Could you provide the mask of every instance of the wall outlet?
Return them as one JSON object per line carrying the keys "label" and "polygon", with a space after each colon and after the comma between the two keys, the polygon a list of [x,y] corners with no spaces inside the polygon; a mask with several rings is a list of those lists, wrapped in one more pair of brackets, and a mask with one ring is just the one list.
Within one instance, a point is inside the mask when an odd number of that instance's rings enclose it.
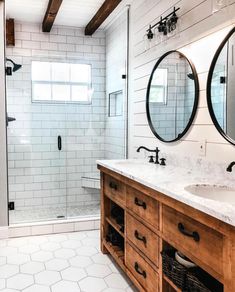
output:
{"label": "wall outlet", "polygon": [[202,156],[206,156],[206,147],[207,141],[205,140],[200,141],[198,143],[199,155]]}

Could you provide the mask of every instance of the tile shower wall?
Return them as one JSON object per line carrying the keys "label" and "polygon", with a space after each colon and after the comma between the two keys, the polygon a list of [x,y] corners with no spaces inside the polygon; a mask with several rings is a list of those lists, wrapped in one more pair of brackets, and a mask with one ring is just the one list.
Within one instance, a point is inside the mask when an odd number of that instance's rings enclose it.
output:
{"label": "tile shower wall", "polygon": [[[6,53],[7,57],[22,65],[22,69],[7,78],[7,105],[8,115],[16,118],[15,122],[8,125],[9,179],[9,200],[15,201],[16,210],[39,208],[64,207],[67,200],[68,206],[77,206],[87,204],[95,204],[100,201],[98,191],[87,188],[82,188],[80,179],[84,176],[98,176],[95,160],[104,158],[104,131],[105,125],[104,121],[105,103],[105,35],[103,31],[99,31],[92,37],[84,37],[83,29],[78,29],[66,27],[54,27],[50,34],[41,33],[41,25],[22,23],[16,23],[16,47],[7,49]],[[32,60],[79,63],[87,63],[92,65],[92,84],[94,91],[92,103],[88,105],[74,104],[31,103],[31,64]],[[63,151],[59,152],[57,148],[57,135],[63,136]]]}
{"label": "tile shower wall", "polygon": [[[105,158],[110,159],[118,159],[125,158],[126,146],[125,147],[126,141],[126,98],[127,94],[126,89],[126,80],[122,78],[122,74],[127,74],[127,53],[128,15],[126,10],[107,28],[106,33],[106,49],[107,53],[106,58],[106,68],[107,72],[106,79],[106,119],[105,142]],[[109,110],[109,94],[115,92],[123,90],[122,106],[123,110],[122,116],[114,116],[110,117],[108,116]]]}
{"label": "tile shower wall", "polygon": [[[200,145],[201,141],[206,141],[206,159],[213,161],[231,162],[235,156],[235,148],[230,144],[218,133],[211,120],[207,106],[206,93],[206,84],[209,68],[213,57],[221,42],[231,28],[235,21],[235,0],[228,1],[229,7],[218,13],[212,14],[212,0],[195,0],[191,1],[183,0],[169,0],[163,1],[157,0],[137,0],[131,1],[130,20],[130,34],[131,38],[130,47],[131,79],[130,90],[130,102],[129,106],[130,110],[129,143],[129,149],[130,157],[139,157],[142,155],[136,153],[137,146],[144,145],[151,147],[159,146],[162,152],[199,157],[200,153]],[[146,116],[145,105],[146,91],[149,77],[152,70],[159,57],[169,50],[176,50],[180,50],[190,59],[194,62],[199,76],[200,90],[199,105],[196,117],[191,128],[181,141],[169,144],[165,144],[156,139],[149,128]],[[181,8],[178,14],[180,18],[178,34],[161,43],[154,39],[149,50],[146,50],[144,36],[149,25],[157,22],[162,14],[165,15],[172,11],[174,6]]]}

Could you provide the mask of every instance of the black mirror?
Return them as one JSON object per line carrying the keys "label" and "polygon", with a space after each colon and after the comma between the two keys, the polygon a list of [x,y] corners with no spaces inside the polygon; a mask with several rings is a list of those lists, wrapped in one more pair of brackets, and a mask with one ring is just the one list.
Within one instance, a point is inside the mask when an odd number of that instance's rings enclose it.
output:
{"label": "black mirror", "polygon": [[224,138],[235,146],[235,58],[235,27],[229,33],[221,44],[216,53],[213,59],[209,72],[207,86],[207,99],[209,111],[213,122],[217,129]]}
{"label": "black mirror", "polygon": [[190,127],[195,116],[198,103],[199,93],[199,86],[197,74],[194,65],[181,53],[177,51],[170,51],[162,56],[155,65],[150,78],[147,90],[146,106],[148,122],[153,133],[158,139],[164,142],[173,142],[182,138],[186,133]]}

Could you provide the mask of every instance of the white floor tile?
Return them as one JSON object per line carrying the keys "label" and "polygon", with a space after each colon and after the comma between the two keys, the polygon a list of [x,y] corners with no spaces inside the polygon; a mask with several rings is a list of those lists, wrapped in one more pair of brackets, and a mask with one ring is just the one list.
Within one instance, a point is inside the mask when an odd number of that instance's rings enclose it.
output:
{"label": "white floor tile", "polygon": [[43,285],[45,285],[49,286],[56,283],[60,281],[61,279],[60,273],[55,271],[43,271],[35,275],[35,283]]}
{"label": "white floor tile", "polygon": [[23,292],[48,292],[52,291],[50,289],[50,287],[43,286],[41,285],[36,284],[34,285],[33,285],[23,290]]}
{"label": "white floor tile", "polygon": [[105,282],[107,283],[109,287],[119,289],[124,289],[128,288],[129,284],[123,276],[119,274],[112,274],[110,275],[105,278]]}
{"label": "white floor tile", "polygon": [[38,261],[41,262],[45,262],[53,258],[53,254],[52,252],[44,251],[39,251],[31,255],[32,260]]}
{"label": "white floor tile", "polygon": [[55,242],[46,242],[40,245],[40,246],[42,250],[47,251],[55,251],[61,248],[60,244]]}
{"label": "white floor tile", "polygon": [[88,277],[79,282],[79,285],[82,291],[87,292],[94,292],[94,288],[95,290],[95,292],[99,292],[104,290],[107,286],[103,279],[96,278],[92,277]]}
{"label": "white floor tile", "polygon": [[101,264],[105,264],[107,265],[112,263],[111,259],[106,255],[105,255],[101,253],[94,255],[92,258],[95,263]]}
{"label": "white floor tile", "polygon": [[32,261],[30,262],[20,266],[20,272],[26,274],[36,274],[44,270],[45,268],[44,264],[39,262],[34,262]]}
{"label": "white floor tile", "polygon": [[61,243],[61,246],[65,248],[69,248],[74,249],[78,248],[82,246],[81,242],[77,240],[69,239],[71,240],[67,240]]}
{"label": "white floor tile", "polygon": [[73,258],[75,255],[76,257],[76,255],[75,251],[71,249],[62,248],[54,252],[54,254],[56,258],[67,259]]}
{"label": "white floor tile", "polygon": [[92,256],[96,254],[98,254],[98,249],[94,247],[90,247],[82,246],[76,250],[76,253],[79,255],[88,256]]}
{"label": "white floor tile", "polygon": [[8,278],[18,273],[19,271],[19,267],[15,265],[11,265],[7,264],[0,267],[0,278]]}
{"label": "white floor tile", "polygon": [[23,254],[18,253],[17,256],[15,254],[7,256],[7,262],[10,264],[20,265],[26,263],[30,261],[30,259],[29,255]]}
{"label": "white floor tile", "polygon": [[88,257],[82,256],[77,256],[75,257],[71,259],[70,258],[70,262],[71,266],[80,267],[82,267],[83,268],[88,266],[92,264],[92,260]]}
{"label": "white floor tile", "polygon": [[66,269],[61,272],[62,277],[64,280],[75,281],[75,282],[79,281],[87,276],[87,274],[84,269],[80,268],[72,267],[70,267]]}
{"label": "white floor tile", "polygon": [[45,263],[46,268],[47,270],[58,271],[64,270],[65,268],[69,267],[69,264],[67,260],[61,259],[53,259]]}
{"label": "white floor tile", "polygon": [[1,292],[19,292],[19,290],[11,289],[6,288],[6,289],[1,290]]}
{"label": "white floor tile", "polygon": [[40,250],[40,247],[38,245],[30,244],[26,244],[26,245],[19,247],[19,252],[26,254],[31,254],[36,252]]}
{"label": "white floor tile", "polygon": [[8,246],[6,247],[0,248],[0,256],[6,256],[11,255],[15,253],[17,253],[17,248]]}
{"label": "white floor tile", "polygon": [[81,232],[36,236],[6,240],[0,240],[0,292],[97,292],[101,291],[112,292],[132,292],[137,291],[131,285],[129,281],[125,278],[118,267],[113,262],[110,257],[101,253],[99,249],[99,232],[95,231],[83,231]]}
{"label": "white floor tile", "polygon": [[86,268],[86,270],[89,276],[91,276],[103,278],[106,276],[110,275],[112,272],[110,268],[106,265],[96,264],[92,264],[92,265]]}
{"label": "white floor tile", "polygon": [[52,292],[63,292],[67,291],[72,292],[79,292],[81,291],[77,283],[66,281],[61,281],[51,287]]}
{"label": "white floor tile", "polygon": [[34,279],[33,276],[24,274],[18,274],[8,279],[7,280],[7,287],[10,288],[15,289],[22,290],[30,286],[34,283]]}

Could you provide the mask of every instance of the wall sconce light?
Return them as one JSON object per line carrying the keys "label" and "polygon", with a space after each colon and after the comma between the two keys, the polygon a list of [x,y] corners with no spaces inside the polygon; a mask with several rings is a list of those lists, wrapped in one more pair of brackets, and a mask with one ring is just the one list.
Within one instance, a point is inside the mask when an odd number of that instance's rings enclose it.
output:
{"label": "wall sconce light", "polygon": [[151,41],[154,37],[154,29],[157,28],[157,31],[161,34],[162,32],[163,36],[167,36],[168,34],[173,32],[177,27],[178,17],[176,13],[181,8],[177,8],[177,10],[174,6],[173,12],[172,12],[163,18],[161,15],[160,21],[153,25],[149,25],[149,27],[146,35],[148,40]]}

